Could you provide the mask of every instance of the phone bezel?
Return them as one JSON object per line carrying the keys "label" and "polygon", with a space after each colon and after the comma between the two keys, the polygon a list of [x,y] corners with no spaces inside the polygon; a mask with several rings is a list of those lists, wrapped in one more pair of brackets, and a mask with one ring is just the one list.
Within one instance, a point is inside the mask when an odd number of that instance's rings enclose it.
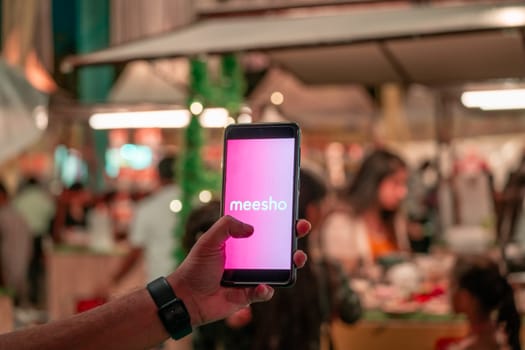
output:
{"label": "phone bezel", "polygon": [[225,286],[236,286],[240,287],[253,286],[260,284],[266,284],[277,287],[286,287],[291,286],[295,283],[296,275],[296,268],[293,261],[293,253],[297,249],[296,226],[298,215],[299,180],[300,158],[300,129],[298,125],[294,123],[256,123],[252,124],[235,124],[229,126],[225,129],[223,151],[223,181],[221,207],[221,215],[224,215],[224,202],[226,186],[227,142],[232,139],[249,139],[294,138],[294,165],[293,184],[294,188],[293,209],[293,217],[291,230],[292,250],[290,253],[290,269],[281,270],[269,269],[225,269],[220,283]]}

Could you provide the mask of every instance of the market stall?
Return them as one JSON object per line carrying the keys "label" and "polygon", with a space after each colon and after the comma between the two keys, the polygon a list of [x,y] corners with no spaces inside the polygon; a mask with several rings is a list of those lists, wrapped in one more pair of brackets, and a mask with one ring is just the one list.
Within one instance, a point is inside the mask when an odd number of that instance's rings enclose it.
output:
{"label": "market stall", "polygon": [[[115,250],[107,252],[99,252],[84,248],[61,246],[48,250],[46,256],[48,272],[47,281],[47,307],[50,320],[55,320],[64,318],[106,302],[105,296],[100,295],[105,293],[102,289],[112,285],[111,279],[124,261],[127,250]],[[142,260],[119,285],[106,292],[110,292],[113,297],[145,285],[145,278]]]}
{"label": "market stall", "polygon": [[415,318],[411,320],[403,319],[393,319],[389,318],[382,321],[369,321],[365,320],[354,326],[349,326],[339,322],[332,323],[332,333],[335,349],[366,349],[375,350],[392,348],[394,343],[396,348],[411,350],[429,350],[433,349],[438,340],[442,338],[457,337],[465,336],[467,329],[466,324],[461,321],[438,321],[424,320],[424,318]]}
{"label": "market stall", "polygon": [[[354,171],[370,143],[385,144],[396,147],[418,172],[415,207],[424,202],[432,208],[427,212],[411,211],[412,219],[419,220],[421,230],[439,249],[422,248],[427,254],[406,256],[379,266],[379,271],[351,276],[351,286],[360,296],[366,311],[362,322],[352,327],[336,322],[331,326],[336,349],[379,349],[395,347],[407,349],[432,349],[440,338],[464,336],[467,328],[465,320],[453,314],[449,304],[449,276],[455,253],[489,251],[501,260],[501,252],[498,247],[497,198],[492,197],[493,175],[497,190],[502,189],[505,175],[516,166],[516,150],[524,143],[520,135],[513,145],[500,145],[497,152],[480,147],[474,152],[468,147],[454,145],[453,136],[474,134],[471,119],[460,134],[451,121],[457,110],[467,115],[475,115],[459,104],[458,90],[447,85],[490,79],[523,77],[523,33],[525,9],[522,4],[508,2],[499,4],[466,4],[456,7],[431,6],[343,13],[301,18],[281,16],[244,19],[228,18],[202,21],[170,34],[126,44],[90,54],[71,57],[62,63],[62,69],[67,72],[76,66],[128,62],[138,59],[151,60],[168,57],[194,57],[202,54],[217,55],[244,52],[249,62],[256,61],[261,51],[274,69],[275,65],[293,74],[306,84],[339,84],[358,83],[379,88],[371,94],[363,88],[348,90],[346,97],[357,91],[366,103],[363,108],[345,105],[332,128],[347,132],[352,125],[361,139],[354,138],[351,145],[334,142],[334,133],[327,132],[325,138],[316,138],[319,131],[335,115],[333,102],[325,97],[326,107],[319,108],[316,115],[294,111],[292,104],[317,106],[322,90],[310,90],[310,99],[302,86],[297,87],[304,92],[293,95],[282,78],[277,78],[250,96],[255,112],[272,102],[275,114],[266,118],[262,112],[254,120],[268,121],[286,118],[300,122],[305,126],[305,153],[307,157],[327,158],[327,168],[334,162],[340,173]],[[117,264],[119,256],[57,250],[50,252],[49,308],[53,319],[71,314],[79,300],[92,296],[98,284],[103,284]],[[393,145],[392,139],[408,140],[411,132],[401,124],[407,122],[401,115],[410,115],[411,107],[414,120],[426,112],[425,125],[437,126],[437,132],[432,128],[429,152],[416,154],[424,147],[410,145],[414,151],[405,152],[408,143]],[[403,90],[408,83],[421,84],[436,88],[421,98],[421,91]],[[284,93],[286,103],[273,101],[274,93]],[[383,124],[378,126],[369,121],[381,114]],[[446,101],[450,90],[456,100],[453,106]],[[188,133],[186,142],[198,139],[197,134]],[[483,132],[490,129],[490,122],[482,121]],[[343,101],[344,97],[336,98],[333,91],[326,90],[334,100]],[[208,61],[204,61],[201,73],[207,70]],[[419,128],[411,136],[420,137]],[[323,145],[312,145],[320,139]],[[344,140],[348,133],[336,138]],[[408,100],[417,94],[420,99]],[[67,291],[56,286],[66,285]],[[402,97],[406,91],[408,103]],[[505,174],[497,172],[505,167]],[[305,108],[312,113],[313,106]]]}

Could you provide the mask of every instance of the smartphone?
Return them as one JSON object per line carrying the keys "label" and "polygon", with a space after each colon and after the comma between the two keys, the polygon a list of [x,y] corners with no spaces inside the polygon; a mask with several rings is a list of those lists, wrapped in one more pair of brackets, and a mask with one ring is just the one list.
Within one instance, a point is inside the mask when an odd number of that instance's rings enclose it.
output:
{"label": "smartphone", "polygon": [[226,256],[224,272],[221,283],[226,286],[251,286],[263,283],[274,286],[291,286],[295,283],[296,269],[293,262],[293,254],[296,248],[296,233],[300,156],[300,128],[295,123],[264,123],[260,124],[243,124],[231,125],[226,128],[224,139],[223,172],[222,215],[228,215],[254,226],[254,233],[249,238],[230,238],[225,242]]}

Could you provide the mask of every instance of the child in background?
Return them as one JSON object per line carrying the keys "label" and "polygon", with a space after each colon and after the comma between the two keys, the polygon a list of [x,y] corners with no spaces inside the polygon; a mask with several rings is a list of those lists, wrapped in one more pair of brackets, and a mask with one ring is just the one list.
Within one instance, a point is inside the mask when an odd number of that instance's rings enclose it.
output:
{"label": "child in background", "polygon": [[436,350],[442,350],[484,349],[491,350],[520,350],[520,335],[521,319],[515,304],[513,290],[504,276],[500,273],[498,265],[487,257],[477,256],[459,258],[451,276],[451,300],[454,311],[465,315],[469,324],[469,333],[464,339],[443,339],[437,342]]}

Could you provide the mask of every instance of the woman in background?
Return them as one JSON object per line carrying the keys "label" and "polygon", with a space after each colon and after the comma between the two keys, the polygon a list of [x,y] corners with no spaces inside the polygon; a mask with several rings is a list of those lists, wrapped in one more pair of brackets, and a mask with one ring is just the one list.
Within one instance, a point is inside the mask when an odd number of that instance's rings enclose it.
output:
{"label": "woman in background", "polygon": [[[340,267],[322,259],[312,260],[298,273],[296,283],[293,288],[277,289],[272,300],[261,307],[255,305],[241,310],[225,320],[200,327],[194,334],[194,349],[208,349],[299,350],[319,350],[322,339],[330,342],[328,325],[336,316],[346,323],[354,323],[361,317],[362,310],[359,298],[352,290]],[[307,171],[301,170],[300,180],[299,217],[308,219],[311,223],[313,232],[319,226],[321,207],[327,191],[323,182]],[[220,215],[220,206],[218,202],[212,202],[194,211],[188,219],[183,245],[188,250]],[[299,240],[298,248],[309,254],[309,239]]]}
{"label": "woman in background", "polygon": [[520,350],[520,335],[521,319],[515,304],[513,290],[504,276],[500,273],[498,265],[487,257],[477,256],[458,259],[451,277],[451,301],[454,311],[465,315],[469,325],[469,333],[464,339],[441,339],[436,346],[436,350],[462,350],[466,349],[481,350]]}
{"label": "woman in background", "polygon": [[405,218],[400,213],[400,208],[407,194],[407,187],[408,171],[405,162],[398,156],[386,150],[376,150],[366,157],[351,184],[343,193],[344,206],[342,210],[336,210],[329,214],[323,225],[322,232],[322,248],[325,254],[332,259],[339,261],[349,274],[355,270],[360,262],[370,266],[378,259],[386,257],[397,252],[409,250],[409,240],[407,235]]}
{"label": "woman in background", "polygon": [[[349,324],[357,322],[362,315],[362,307],[358,296],[350,287],[349,282],[339,265],[332,263],[321,256],[311,260],[297,276],[297,280],[293,288],[277,290],[272,300],[263,306],[252,305],[253,321],[255,333],[252,350],[309,350],[320,349],[322,344],[327,348],[333,349],[329,328],[332,319],[338,318]],[[302,168],[300,178],[299,217],[308,219],[312,225],[312,237],[298,242],[298,248],[310,254],[312,241],[316,239],[316,232],[320,226],[323,202],[327,193],[326,187],[322,180]]]}

